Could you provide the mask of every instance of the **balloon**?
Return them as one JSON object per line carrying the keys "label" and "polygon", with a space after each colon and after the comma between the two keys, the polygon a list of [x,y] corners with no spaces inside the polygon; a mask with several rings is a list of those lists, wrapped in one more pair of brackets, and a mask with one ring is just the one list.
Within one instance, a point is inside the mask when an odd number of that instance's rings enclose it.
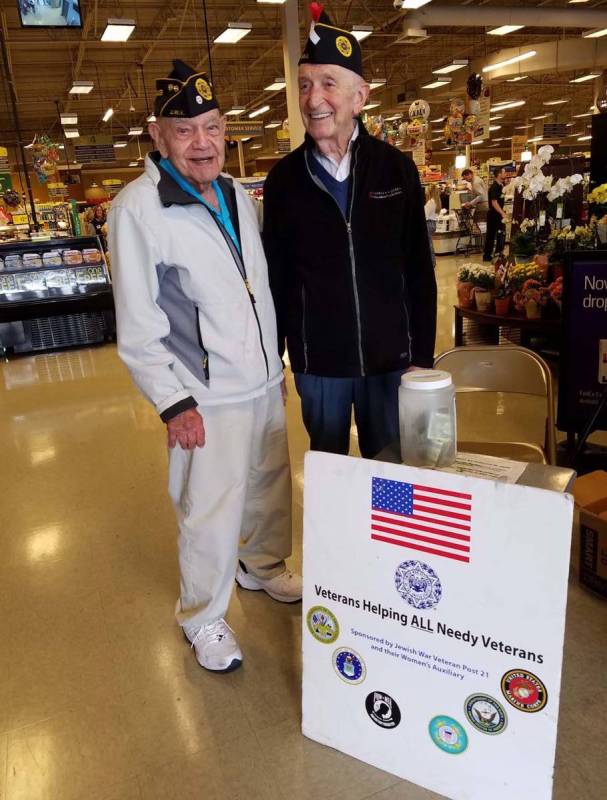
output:
{"label": "balloon", "polygon": [[450,108],[450,113],[452,116],[463,115],[465,111],[465,104],[461,99],[457,98],[451,101]]}
{"label": "balloon", "polygon": [[429,118],[431,109],[429,104],[424,99],[419,99],[410,104],[409,110],[409,115],[410,119],[422,119],[426,120]]}

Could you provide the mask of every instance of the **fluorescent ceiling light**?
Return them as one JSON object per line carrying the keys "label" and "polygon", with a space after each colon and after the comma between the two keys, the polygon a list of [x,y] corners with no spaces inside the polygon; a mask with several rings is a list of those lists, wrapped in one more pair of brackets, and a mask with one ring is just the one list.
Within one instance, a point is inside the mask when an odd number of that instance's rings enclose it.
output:
{"label": "fluorescent ceiling light", "polygon": [[466,167],[466,156],[463,154],[457,154],[455,160],[455,168],[458,169],[462,169]]}
{"label": "fluorescent ceiling light", "polygon": [[58,147],[58,149],[65,149],[65,145],[61,144],[59,144]]}
{"label": "fluorescent ceiling light", "polygon": [[60,114],[60,119],[62,126],[76,125],[78,122],[78,116],[75,114],[66,113],[64,114]]}
{"label": "fluorescent ceiling light", "polygon": [[593,112],[584,112],[586,113],[582,113],[573,115],[575,119],[576,118],[584,118],[588,117],[593,116]]}
{"label": "fluorescent ceiling light", "polygon": [[80,135],[78,130],[76,129],[66,129],[64,132],[65,136],[67,139],[78,138]]}
{"label": "fluorescent ceiling light", "polygon": [[498,137],[500,138],[496,138],[493,140],[495,143],[504,141],[505,140],[504,137]]}
{"label": "fluorescent ceiling light", "polygon": [[580,4],[585,3],[590,1],[588,0],[569,0],[569,4]]}
{"label": "fluorescent ceiling light", "polygon": [[268,123],[264,126],[267,129],[272,129],[280,127],[282,123],[279,121],[270,121],[272,122]]}
{"label": "fluorescent ceiling light", "polygon": [[509,34],[521,29],[526,26],[520,25],[503,25],[493,29],[486,32],[490,35],[501,36]]}
{"label": "fluorescent ceiling light", "polygon": [[487,66],[482,68],[483,73],[491,72],[499,69],[534,57],[536,54],[536,50],[530,50],[519,55]]}
{"label": "fluorescent ceiling light", "polygon": [[138,166],[138,162],[136,161],[131,161],[128,166],[130,167],[134,167]]}
{"label": "fluorescent ceiling light", "polygon": [[506,80],[506,82],[518,82],[522,80],[528,79],[529,75],[525,75],[521,76],[517,76]]}
{"label": "fluorescent ceiling light", "polygon": [[245,143],[251,140],[252,137],[245,137],[240,140],[244,143]]}
{"label": "fluorescent ceiling light", "polygon": [[416,9],[421,7],[432,1],[430,0],[403,0],[401,8],[406,9]]}
{"label": "fluorescent ceiling light", "polygon": [[156,116],[152,113],[146,119],[147,122],[149,123],[156,122],[157,120]]}
{"label": "fluorescent ceiling light", "polygon": [[384,87],[385,87],[386,83],[387,82],[385,78],[376,78],[374,79],[373,79],[369,82],[369,86],[371,91],[377,88]]}
{"label": "fluorescent ceiling light", "polygon": [[252,150],[256,149],[260,149],[262,148],[262,144],[254,144],[250,146],[251,151]]}
{"label": "fluorescent ceiling light", "polygon": [[543,103],[544,106],[552,106],[561,105],[566,103],[569,102],[569,98],[565,99],[559,99],[555,100],[545,101]]}
{"label": "fluorescent ceiling light", "polygon": [[128,40],[135,28],[135,21],[130,19],[108,19],[105,29],[101,37],[101,41],[108,42],[124,42]]}
{"label": "fluorescent ceiling light", "polygon": [[354,25],[351,30],[351,34],[360,42],[372,35],[373,31],[373,27],[364,25]]}
{"label": "fluorescent ceiling light", "polygon": [[469,65],[469,59],[453,59],[450,63],[437,69],[433,69],[432,72],[434,74],[447,74],[454,71],[458,70]]}
{"label": "fluorescent ceiling light", "polygon": [[379,107],[381,104],[381,102],[374,102],[370,103],[366,104],[368,105],[363,106],[363,110],[371,110],[371,109]]}
{"label": "fluorescent ceiling light", "polygon": [[596,29],[587,31],[582,34],[583,38],[599,38],[603,36],[607,35],[607,27],[602,29]]}
{"label": "fluorescent ceiling light", "polygon": [[571,123],[567,123],[566,122],[565,127],[573,127],[574,125],[574,123],[570,122]]}
{"label": "fluorescent ceiling light", "polygon": [[131,127],[128,132],[129,137],[130,136],[139,136],[139,135],[143,134],[143,128],[141,127]]}
{"label": "fluorescent ceiling light", "polygon": [[514,130],[526,130],[534,126],[530,125],[532,124],[528,124],[520,126],[515,126]]}
{"label": "fluorescent ceiling light", "polygon": [[125,141],[117,141],[113,143],[114,148],[123,148],[127,146],[127,142]]}
{"label": "fluorescent ceiling light", "polygon": [[552,112],[545,114],[531,117],[532,120],[536,121],[545,119],[552,115]]}
{"label": "fluorescent ceiling light", "polygon": [[424,85],[422,85],[421,89],[432,89],[447,85],[451,83],[452,79],[443,77]]}
{"label": "fluorescent ceiling light", "polygon": [[387,121],[395,121],[401,119],[402,115],[403,114],[396,114],[394,115],[388,116],[384,118],[386,122]]}
{"label": "fluorescent ceiling light", "polygon": [[444,116],[439,117],[441,118],[434,119],[429,122],[433,123],[441,123],[446,121],[446,117]]}
{"label": "fluorescent ceiling light", "polygon": [[438,136],[440,137],[433,138],[431,141],[433,142],[442,141],[444,137],[442,136]]}
{"label": "fluorescent ceiling light", "polygon": [[257,0],[258,3],[263,4],[277,4],[275,5],[283,4],[287,1],[285,0]]}
{"label": "fluorescent ceiling light", "polygon": [[245,36],[251,32],[252,28],[252,23],[237,22],[235,23],[230,22],[227,27],[219,36],[214,39],[214,42],[220,44],[233,44],[238,42]]}
{"label": "fluorescent ceiling light", "polygon": [[569,81],[571,83],[582,83],[587,81],[592,80],[600,76],[600,73],[588,73],[588,74],[580,76]]}
{"label": "fluorescent ceiling light", "polygon": [[537,142],[543,140],[544,137],[542,136],[538,136],[527,139],[529,140],[527,141],[532,143],[535,142]]}
{"label": "fluorescent ceiling light", "polygon": [[284,78],[278,78],[273,82],[264,88],[265,91],[279,91],[285,89],[286,85],[286,82]]}
{"label": "fluorescent ceiling light", "polygon": [[107,122],[113,115],[114,113],[114,109],[110,107],[105,112],[102,119],[103,122]]}
{"label": "fluorescent ceiling light", "polygon": [[494,131],[501,130],[502,126],[498,125],[494,125],[489,127],[489,131]]}
{"label": "fluorescent ceiling light", "polygon": [[592,136],[590,135],[586,135],[578,137],[577,141],[587,141],[592,139]]}
{"label": "fluorescent ceiling light", "polygon": [[240,115],[246,111],[245,107],[241,107],[235,106],[230,109],[230,110],[226,112],[226,116],[236,116]]}
{"label": "fluorescent ceiling light", "polygon": [[250,118],[254,118],[265,113],[270,110],[270,106],[268,105],[264,105],[253,111],[247,116]]}
{"label": "fluorescent ceiling light", "polygon": [[498,112],[514,108],[520,107],[526,104],[526,101],[522,100],[520,101],[506,101],[497,104],[491,107],[490,112]]}
{"label": "fluorescent ceiling light", "polygon": [[496,121],[504,118],[504,115],[500,114],[497,115],[491,116],[490,117],[490,121]]}
{"label": "fluorescent ceiling light", "polygon": [[70,94],[88,94],[93,90],[94,86],[93,82],[89,81],[73,81],[73,85],[69,91]]}

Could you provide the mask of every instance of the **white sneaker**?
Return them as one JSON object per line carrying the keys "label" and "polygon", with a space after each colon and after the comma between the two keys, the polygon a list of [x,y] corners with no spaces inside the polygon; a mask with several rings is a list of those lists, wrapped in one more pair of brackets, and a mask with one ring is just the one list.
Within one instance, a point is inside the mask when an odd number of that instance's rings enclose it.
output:
{"label": "white sneaker", "polygon": [[245,571],[239,563],[237,570],[236,577],[237,584],[242,588],[255,591],[259,590],[263,590],[271,597],[279,602],[290,603],[299,602],[302,598],[302,577],[288,570],[275,577],[267,579],[261,579]]}
{"label": "white sneaker", "polygon": [[189,630],[184,629],[184,633],[194,649],[198,663],[204,668],[211,671],[226,673],[236,669],[242,664],[242,653],[232,631],[223,618],[222,618],[197,629]]}

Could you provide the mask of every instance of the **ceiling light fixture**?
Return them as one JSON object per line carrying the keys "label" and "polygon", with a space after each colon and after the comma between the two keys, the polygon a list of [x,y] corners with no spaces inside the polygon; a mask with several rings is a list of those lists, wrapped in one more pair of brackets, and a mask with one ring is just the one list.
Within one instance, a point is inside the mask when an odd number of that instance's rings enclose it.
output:
{"label": "ceiling light fixture", "polygon": [[263,4],[273,4],[278,5],[283,4],[287,1],[285,0],[257,0],[258,3]]}
{"label": "ceiling light fixture", "polygon": [[451,78],[442,77],[435,80],[427,84],[421,86],[422,89],[433,89],[448,85],[452,82]]}
{"label": "ceiling light fixture", "polygon": [[402,118],[402,114],[396,114],[394,115],[388,116],[384,118],[386,122],[391,121],[396,121]]}
{"label": "ceiling light fixture", "polygon": [[272,122],[268,123],[264,126],[267,129],[272,129],[280,127],[282,123],[279,121],[270,121]]}
{"label": "ceiling light fixture", "polygon": [[527,148],[521,152],[521,162],[527,162],[531,161],[533,156],[532,151]]}
{"label": "ceiling light fixture", "polygon": [[466,166],[466,158],[465,154],[457,154],[455,160],[455,168],[458,169],[464,169]]}
{"label": "ceiling light fixture", "polygon": [[575,78],[568,81],[573,84],[586,82],[594,79],[600,77],[600,73],[589,73]]}
{"label": "ceiling light fixture", "polygon": [[490,120],[491,122],[499,120],[504,118],[504,115],[500,114],[492,116],[490,116]]}
{"label": "ceiling light fixture", "polygon": [[128,40],[135,28],[135,21],[130,19],[108,19],[105,29],[101,37],[101,41],[108,42],[124,42]]}
{"label": "ceiling light fixture", "polygon": [[60,119],[62,126],[76,125],[78,122],[78,116],[75,114],[64,113],[66,114],[60,114]]}
{"label": "ceiling light fixture", "polygon": [[156,116],[152,113],[146,119],[147,122],[150,123],[157,122],[157,120]]}
{"label": "ceiling light fixture", "polygon": [[501,36],[509,34],[521,29],[526,26],[522,25],[503,25],[493,29],[486,32],[490,35]]}
{"label": "ceiling light fixture", "polygon": [[566,103],[569,102],[569,98],[565,99],[559,99],[547,101],[544,101],[543,104],[545,106],[552,106],[561,105]]}
{"label": "ceiling light fixture", "polygon": [[130,136],[138,136],[143,134],[143,128],[138,126],[136,127],[131,127],[128,132],[129,137]]}
{"label": "ceiling light fixture", "polygon": [[125,141],[117,141],[113,143],[114,148],[123,148],[127,146],[127,142]]}
{"label": "ceiling light fixture", "polygon": [[105,112],[102,118],[102,122],[106,122],[110,120],[114,113],[114,109],[110,107]]}
{"label": "ceiling light fixture", "polygon": [[225,113],[226,116],[238,116],[245,112],[245,107],[239,106],[235,106]]}
{"label": "ceiling light fixture", "polygon": [[363,105],[363,110],[367,111],[378,107],[381,105],[381,102],[371,102],[373,103],[369,103],[364,106]]}
{"label": "ceiling light fixture", "polygon": [[131,167],[136,167],[138,166],[138,162],[136,161],[131,161],[128,166]]}
{"label": "ceiling light fixture", "polygon": [[573,115],[574,118],[584,118],[588,117],[593,116],[593,112],[584,112],[586,113],[582,113]]}
{"label": "ceiling light fixture", "polygon": [[78,138],[80,135],[78,130],[76,129],[66,129],[64,132],[65,136],[67,139]]}
{"label": "ceiling light fixture", "polygon": [[536,121],[545,119],[552,115],[552,112],[541,115],[539,115],[531,117],[532,120]]}
{"label": "ceiling light fixture", "polygon": [[248,117],[251,119],[263,114],[270,110],[270,106],[268,105],[264,105],[255,110],[250,113],[249,113]]}
{"label": "ceiling light fixture", "polygon": [[404,9],[417,9],[431,2],[431,0],[402,0],[402,5],[400,6]]}
{"label": "ceiling light fixture", "polygon": [[240,41],[244,37],[250,33],[252,29],[252,24],[243,22],[230,22],[227,27],[219,36],[214,39],[214,43],[219,44],[234,44]]}
{"label": "ceiling light fixture", "polygon": [[354,25],[351,30],[351,34],[360,42],[372,35],[373,31],[373,27],[364,25]]}
{"label": "ceiling light fixture", "polygon": [[526,130],[534,126],[530,125],[532,124],[528,124],[520,126],[515,126],[514,130]]}
{"label": "ceiling light fixture", "polygon": [[534,57],[536,54],[536,50],[530,50],[521,54],[487,66],[482,68],[483,73],[491,72],[499,69]]}
{"label": "ceiling light fixture", "polygon": [[254,144],[250,146],[250,148],[251,150],[260,149],[262,148],[262,144]]}
{"label": "ceiling light fixture", "polygon": [[431,70],[433,74],[447,74],[454,71],[458,70],[469,65],[469,59],[452,59],[452,61],[448,64],[439,68]]}
{"label": "ceiling light fixture", "polygon": [[520,107],[526,104],[526,101],[522,100],[520,101],[506,101],[498,103],[491,107],[490,112],[499,112],[510,109]]}
{"label": "ceiling light fixture", "polygon": [[489,127],[489,131],[494,131],[501,130],[502,126],[498,125],[493,125]]}
{"label": "ceiling light fixture", "polygon": [[518,82],[522,80],[528,79],[528,75],[519,76],[521,75],[514,77],[506,80],[506,82]]}
{"label": "ceiling light fixture", "polygon": [[544,136],[537,136],[528,139],[528,142],[532,143],[540,141],[544,139]]}
{"label": "ceiling light fixture", "polygon": [[473,140],[471,144],[475,146],[477,145],[481,145],[483,144],[483,140],[475,140],[474,142]]}
{"label": "ceiling light fixture", "polygon": [[264,88],[265,91],[279,91],[285,89],[286,85],[286,82],[284,78],[276,78],[273,82]]}
{"label": "ceiling light fixture", "polygon": [[381,87],[385,87],[387,82],[385,78],[375,78],[370,80],[369,85],[370,91]]}
{"label": "ceiling light fixture", "polygon": [[587,141],[592,139],[592,136],[590,135],[586,135],[578,137],[577,141]]}
{"label": "ceiling light fixture", "polygon": [[94,86],[93,82],[89,81],[73,81],[73,84],[69,91],[70,94],[88,94],[93,90]]}
{"label": "ceiling light fixture", "polygon": [[582,34],[583,38],[599,38],[607,35],[607,27],[602,29],[596,29],[587,31]]}

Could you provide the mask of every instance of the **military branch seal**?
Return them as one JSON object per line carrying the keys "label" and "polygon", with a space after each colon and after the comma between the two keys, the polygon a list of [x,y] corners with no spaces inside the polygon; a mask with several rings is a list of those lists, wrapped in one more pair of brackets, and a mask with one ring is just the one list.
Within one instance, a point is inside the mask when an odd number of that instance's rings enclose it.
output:
{"label": "military branch seal", "polygon": [[478,730],[485,734],[496,735],[504,731],[507,726],[507,716],[503,707],[497,700],[485,694],[472,694],[465,700],[464,709],[467,718],[472,725]]}
{"label": "military branch seal", "polygon": [[468,743],[468,738],[465,730],[458,721],[448,716],[441,715],[433,718],[429,724],[429,733],[432,740],[437,747],[447,753],[456,755],[462,753],[467,749]]}
{"label": "military branch seal", "polygon": [[306,618],[307,627],[312,636],[318,641],[327,644],[333,643],[337,640],[340,630],[338,621],[335,615],[328,609],[322,606],[314,606],[308,610]]}
{"label": "military branch seal", "polygon": [[345,648],[338,648],[333,655],[333,662],[334,668],[340,678],[345,682],[353,685],[358,684],[363,682],[366,676],[366,667],[360,655],[351,649]]}
{"label": "military branch seal", "polygon": [[521,711],[529,713],[534,713],[543,709],[547,705],[548,695],[545,685],[536,675],[528,671],[515,669],[505,673],[501,681],[501,690],[509,704]]}

